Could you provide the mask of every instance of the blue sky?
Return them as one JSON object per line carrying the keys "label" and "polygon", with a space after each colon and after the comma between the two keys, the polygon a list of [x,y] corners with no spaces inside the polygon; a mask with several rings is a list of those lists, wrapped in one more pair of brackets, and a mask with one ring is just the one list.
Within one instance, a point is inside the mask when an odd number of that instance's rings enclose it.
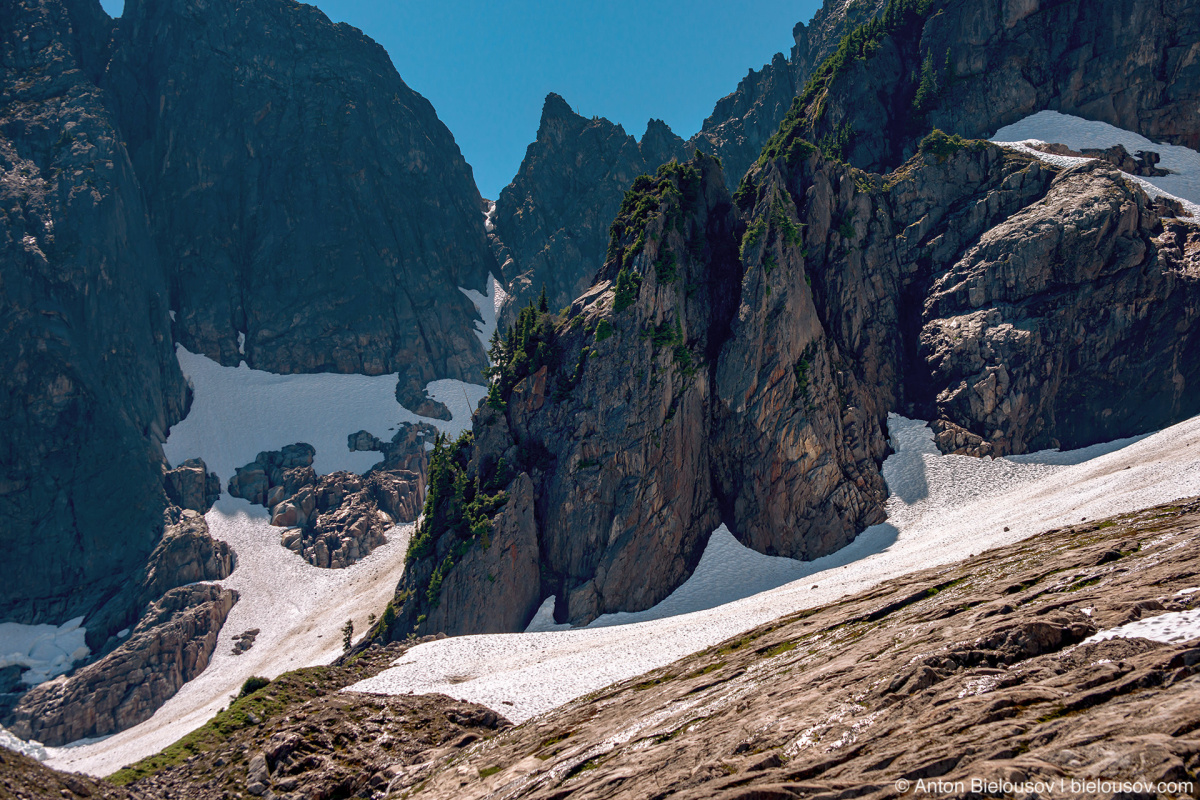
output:
{"label": "blue sky", "polygon": [[[320,0],[316,3],[332,20],[352,23],[385,47],[406,83],[431,101],[472,166],[482,195],[494,199],[515,174],[528,144],[534,140],[545,93],[558,92],[583,116],[602,116],[622,124],[628,132],[640,138],[650,117],[662,118],[685,139],[697,131],[718,98],[732,91],[750,67],[758,69],[777,52],[789,53],[794,22],[810,20],[820,0],[675,0],[616,0],[576,2],[513,0],[509,2],[380,0]],[[124,0],[100,0],[109,14],[118,15]]]}

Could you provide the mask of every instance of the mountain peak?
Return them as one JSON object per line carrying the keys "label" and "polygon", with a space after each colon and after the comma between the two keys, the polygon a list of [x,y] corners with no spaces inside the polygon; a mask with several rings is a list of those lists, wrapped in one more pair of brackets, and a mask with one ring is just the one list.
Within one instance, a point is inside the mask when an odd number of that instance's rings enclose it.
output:
{"label": "mountain peak", "polygon": [[541,121],[544,122],[551,119],[567,119],[578,116],[563,97],[557,93],[551,92],[546,97],[543,107]]}

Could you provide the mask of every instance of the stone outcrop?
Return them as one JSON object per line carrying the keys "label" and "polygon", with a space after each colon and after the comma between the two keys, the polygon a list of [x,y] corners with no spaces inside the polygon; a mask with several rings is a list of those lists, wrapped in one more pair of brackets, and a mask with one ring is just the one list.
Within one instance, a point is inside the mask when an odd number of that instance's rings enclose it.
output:
{"label": "stone outcrop", "polygon": [[386,542],[386,532],[398,523],[412,522],[419,516],[424,499],[428,459],[426,444],[435,438],[437,430],[427,423],[409,424],[401,424],[391,442],[383,442],[364,430],[347,437],[350,450],[383,452],[385,460],[363,475],[340,471],[318,477],[312,467],[315,448],[305,443],[290,444],[279,451],[260,452],[255,462],[239,468],[229,482],[230,494],[268,508],[273,525],[286,528],[280,542],[319,568],[345,568]]}
{"label": "stone outcrop", "polygon": [[165,473],[164,485],[168,498],[172,504],[180,508],[193,510],[203,514],[207,512],[220,496],[221,492],[220,478],[214,473],[209,473],[202,459],[189,459]]}
{"label": "stone outcrop", "polygon": [[1129,174],[1150,177],[1160,177],[1171,173],[1155,166],[1161,159],[1159,153],[1152,151],[1138,151],[1131,155],[1122,145],[1118,144],[1108,148],[1082,148],[1079,152],[1059,143],[1034,143],[1030,145],[1033,149],[1050,154],[1100,159]]}
{"label": "stone outcrop", "polygon": [[187,409],[187,390],[173,353],[168,312],[168,286],[146,219],[147,209],[107,97],[92,83],[111,22],[97,4],[83,0],[14,0],[0,4],[0,253],[0,283],[4,309],[0,339],[0,545],[12,565],[0,585],[0,619],[26,623],[55,622],[87,613],[145,564],[158,539],[167,502],[162,486],[162,440]]}
{"label": "stone outcrop", "polygon": [[991,229],[934,281],[924,311],[919,352],[936,392],[936,414],[980,437],[982,442],[941,443],[945,450],[997,455],[1057,447],[1069,449],[1157,429],[1200,411],[1196,388],[1200,383],[1200,307],[1200,228],[1159,218],[1143,193],[1102,162],[1094,161],[1060,173],[1043,198]]}
{"label": "stone outcrop", "polygon": [[[730,203],[715,162],[706,157],[637,181],[614,223],[608,261],[596,284],[563,315],[527,307],[502,341],[491,397],[475,418],[473,437],[445,447],[453,484],[476,488],[439,491],[410,548],[410,566],[398,590],[399,636],[410,632],[473,633],[489,609],[527,608],[531,590],[510,591],[495,579],[455,578],[456,565],[481,548],[514,497],[515,476],[533,482],[535,536],[525,536],[520,558],[541,563],[541,597],[554,596],[558,621],[585,622],[605,612],[643,610],[664,597],[689,575],[710,531],[723,521],[740,541],[761,552],[811,559],[842,547],[867,525],[882,521],[886,490],[878,468],[888,448],[883,423],[890,410],[935,421],[938,445],[948,452],[999,455],[1052,447],[1072,448],[1153,430],[1200,412],[1200,346],[1195,322],[1200,294],[1200,228],[1162,216],[1140,188],[1102,160],[1062,169],[986,143],[937,134],[904,167],[884,176],[864,174],[802,141],[754,170]],[[461,579],[474,583],[474,601],[444,591]]]}
{"label": "stone outcrop", "polygon": [[471,170],[431,105],[401,80],[384,49],[350,25],[333,23],[316,8],[278,0],[253,3],[132,0],[123,11],[105,81],[147,197],[152,226],[161,251],[172,254],[171,294],[176,341],[230,366],[244,360],[254,368],[283,373],[328,371],[382,374],[398,371],[405,396],[436,377],[475,380],[487,361],[471,326],[478,312],[456,286],[481,290],[494,267]]}
{"label": "stone outcrop", "polygon": [[903,798],[920,794],[918,779],[934,794],[963,800],[989,793],[972,790],[972,781],[1051,782],[1054,793],[1110,797],[1120,791],[1071,791],[1072,781],[1193,782],[1200,753],[1200,649],[1198,640],[1163,643],[1135,637],[1080,644],[1089,635],[1140,618],[1198,608],[1192,588],[1200,565],[1200,505],[1192,502],[1058,530],[945,567],[917,572],[831,604],[783,617],[667,666],[573,701],[391,784],[394,795],[415,789],[430,798],[641,798],[658,794],[682,800],[827,797]]}
{"label": "stone outcrop", "polygon": [[107,656],[67,676],[39,685],[25,694],[12,713],[9,727],[16,735],[57,746],[83,738],[103,736],[122,731],[147,719],[186,682],[200,674],[208,664],[222,624],[237,599],[237,593],[211,584],[194,584],[173,589],[149,607],[127,640]]}
{"label": "stone outcrop", "polygon": [[148,560],[145,579],[141,583],[141,596],[144,603],[149,603],[173,588],[196,582],[223,580],[233,572],[237,555],[227,543],[211,538],[204,516],[193,511],[170,507],[165,515],[163,536]]}

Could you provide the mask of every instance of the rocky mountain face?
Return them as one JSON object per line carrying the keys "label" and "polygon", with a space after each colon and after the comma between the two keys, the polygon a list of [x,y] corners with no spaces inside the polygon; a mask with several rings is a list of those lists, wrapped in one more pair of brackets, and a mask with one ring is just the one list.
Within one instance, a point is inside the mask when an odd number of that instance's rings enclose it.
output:
{"label": "rocky mountain face", "polygon": [[947,452],[1000,455],[1058,446],[1073,448],[1157,428],[1199,412],[1200,350],[1195,323],[1200,293],[1200,227],[1171,217],[1112,166],[1098,160],[1065,170],[990,144],[934,133],[904,167],[881,177],[832,160],[803,139],[753,171],[730,202],[717,162],[707,157],[637,180],[619,212],[600,281],[562,314],[528,306],[494,349],[493,393],[475,418],[473,436],[444,444],[445,489],[431,476],[430,500],[397,596],[398,632],[520,630],[542,598],[554,595],[557,620],[584,623],[605,612],[643,610],[664,597],[688,576],[710,531],[723,521],[740,541],[761,552],[812,559],[843,546],[867,525],[882,521],[885,490],[879,470],[887,445],[883,421],[892,409],[935,421],[939,445]]}
{"label": "rocky mountain face", "polygon": [[[933,128],[968,137],[987,137],[1005,125],[1045,108],[1108,122],[1158,140],[1197,146],[1200,136],[1194,117],[1200,56],[1195,43],[1195,6],[1116,0],[1100,10],[1087,3],[994,2],[990,0],[828,0],[808,25],[797,24],[789,58],[779,54],[758,72],[752,70],[733,93],[720,100],[697,134],[662,151],[653,121],[640,147],[648,172],[673,157],[699,150],[720,157],[731,192],[767,146],[783,121],[787,130],[860,167],[881,173],[900,164],[915,152],[919,140]],[[563,135],[544,123],[509,191],[520,201],[499,202],[496,229],[502,260],[512,259],[504,275],[520,275],[512,314],[546,284],[554,309],[570,303],[592,280],[606,242],[593,210],[614,210],[633,178],[618,170],[589,175],[589,165],[611,163],[595,137]],[[510,222],[517,208],[523,211],[520,225]],[[574,205],[575,197],[589,197],[590,204]],[[592,125],[611,130],[602,119]]]}
{"label": "rocky mountain face", "polygon": [[916,573],[829,605],[790,615],[665,667],[573,701],[390,785],[393,798],[420,785],[421,797],[711,798],[912,797],[919,778],[945,785],[935,793],[954,798],[978,797],[970,781],[1054,781],[1054,788],[1076,781],[1193,781],[1200,762],[1199,652],[1196,640],[1164,643],[1136,637],[1081,643],[1098,631],[1159,614],[1196,609],[1195,579],[1200,508],[1193,502],[1058,530],[948,566]]}
{"label": "rocky mountain face", "polygon": [[148,608],[125,642],[103,659],[90,664],[64,678],[39,685],[24,695],[6,722],[15,735],[57,747],[78,740],[117,733],[150,718],[159,707],[206,668],[225,620],[239,595],[212,584],[192,584],[170,590]]}
{"label": "rocky mountain face", "polygon": [[[800,227],[779,202],[767,202],[762,213],[778,217],[795,252],[775,269],[779,290],[764,308],[762,279],[745,271],[738,250],[739,224],[717,161],[701,155],[695,162],[661,169],[657,178],[640,178],[620,210],[602,279],[563,316],[527,307],[494,355],[498,364],[493,395],[476,416],[474,436],[445,447],[450,488],[441,490],[431,468],[429,500],[400,589],[397,630],[463,632],[523,627],[543,597],[555,595],[557,619],[584,623],[603,613],[649,608],[687,578],[714,528],[724,519],[741,539],[765,552],[811,558],[839,549],[867,524],[882,521],[885,490],[877,468],[887,446],[881,425],[887,404],[871,398],[857,354],[842,347],[804,272]],[[483,581],[459,563],[471,565],[500,547],[504,553]],[[510,563],[520,569],[539,580],[511,579]],[[858,284],[838,289],[850,296]]]}
{"label": "rocky mountain face", "polygon": [[603,264],[609,229],[626,191],[637,176],[652,171],[672,158],[684,160],[689,152],[684,142],[659,120],[651,120],[640,142],[619,126],[601,118],[587,119],[575,113],[561,96],[551,93],[545,100],[536,141],[531,144],[513,182],[501,192],[491,217],[494,235],[498,243],[503,276],[512,299],[507,313],[510,318],[545,287],[552,308],[558,309],[568,305],[588,287]]}
{"label": "rocky mountain face", "polygon": [[[209,582],[228,578],[236,563],[236,555],[226,543],[212,539],[202,514],[172,506],[163,514],[161,539],[141,569],[133,573],[122,587],[89,619],[88,644],[97,654],[91,662],[67,675],[30,689],[25,686],[12,687],[12,693],[0,694],[0,721],[24,738],[34,738],[52,745],[116,733],[147,719],[185,684],[206,668],[225,620],[238,595]],[[120,635],[109,636],[106,632],[124,629]]]}
{"label": "rocky mountain face", "polygon": [[704,122],[700,131],[689,140],[689,146],[717,156],[722,160],[730,192],[735,189],[740,179],[754,162],[817,67],[836,50],[843,34],[881,14],[889,0],[827,0],[816,13],[808,25],[797,23],[792,32],[794,43],[787,58],[780,52],[758,71],[751,69],[735,90],[717,102],[712,113]]}
{"label": "rocky mountain face", "polygon": [[1200,142],[1194,111],[1200,91],[1200,50],[1197,43],[1198,7],[1194,2],[1175,3],[1116,0],[1102,4],[1071,2],[953,0],[896,0],[876,19],[851,30],[832,57],[822,63],[788,115],[784,130],[795,125],[800,136],[864,169],[882,172],[909,158],[921,137],[933,127],[967,137],[982,137],[1039,110],[1050,109],[1110,123],[1154,139],[1196,147]]}
{"label": "rocky mountain face", "polygon": [[51,0],[5,0],[0,11],[0,189],[0,338],[0,545],[13,565],[0,584],[0,619],[25,622],[58,621],[90,611],[123,587],[127,577],[145,565],[161,534],[167,498],[163,489],[161,442],[187,409],[187,392],[172,349],[165,274],[147,222],[147,207],[106,95],[93,84],[111,23],[95,3]]}
{"label": "rocky mountain face", "polygon": [[146,195],[158,247],[170,269],[176,340],[229,366],[244,359],[253,367],[276,372],[401,372],[402,400],[415,404],[425,383],[438,377],[477,381],[486,358],[471,331],[477,310],[455,287],[484,290],[487,273],[495,269],[470,168],[430,104],[404,84],[382,48],[349,25],[331,23],[317,8],[284,2],[132,2],[124,9],[105,81]]}
{"label": "rocky mountain face", "polygon": [[547,96],[536,140],[530,145],[518,173],[496,202],[492,238],[512,300],[506,309],[508,321],[545,286],[552,309],[566,307],[590,285],[604,261],[609,226],[634,178],[674,159],[683,162],[698,149],[721,158],[727,183],[731,192],[777,128],[816,66],[835,48],[844,31],[877,14],[887,0],[872,0],[868,3],[830,0],[818,11],[808,27],[799,22],[793,30],[794,44],[789,59],[780,54],[759,71],[751,70],[732,93],[719,101],[697,134],[685,142],[659,120],[651,119],[640,142],[604,118],[586,119],[574,113],[563,98],[553,93]]}
{"label": "rocky mountain face", "polygon": [[159,541],[168,502],[204,511],[217,493],[208,475],[182,464],[165,477],[161,443],[190,402],[173,351],[174,340],[220,361],[282,372],[400,372],[399,399],[420,412],[446,416],[420,389],[435,377],[476,381],[487,360],[471,328],[478,312],[457,287],[480,289],[495,266],[470,169],[429,103],[403,84],[383,49],[350,26],[332,24],[316,8],[288,2],[130,2],[116,23],[92,0],[13,0],[0,6],[5,24],[0,35],[0,282],[4,298],[0,404],[0,545],[22,566],[0,586],[0,620],[57,621],[88,612],[89,641],[98,648],[136,607],[128,587]]}

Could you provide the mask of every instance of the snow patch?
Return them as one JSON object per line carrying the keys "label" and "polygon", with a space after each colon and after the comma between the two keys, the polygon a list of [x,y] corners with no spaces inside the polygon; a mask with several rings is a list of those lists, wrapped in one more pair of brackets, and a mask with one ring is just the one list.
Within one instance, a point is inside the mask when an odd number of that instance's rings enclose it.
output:
{"label": "snow patch", "polygon": [[48,624],[28,625],[12,622],[0,622],[0,669],[15,666],[21,667],[24,671],[21,676],[22,682],[28,686],[34,686],[70,671],[75,663],[88,657],[91,653],[86,643],[86,629],[83,625],[84,617],[78,617],[59,625]]}
{"label": "snow patch", "polygon": [[487,285],[488,292],[486,295],[474,290],[458,287],[460,292],[467,296],[476,307],[481,317],[481,321],[475,321],[475,332],[483,345],[485,352],[490,349],[492,336],[496,330],[498,316],[507,295],[500,283],[493,275],[489,274]]}
{"label": "snow patch", "polygon": [[1093,121],[1053,111],[1041,111],[997,131],[991,139],[996,144],[1024,152],[1048,163],[1069,167],[1091,159],[1046,154],[1029,147],[1028,143],[1060,143],[1078,152],[1085,148],[1105,149],[1119,144],[1132,154],[1144,149],[1157,152],[1161,157],[1158,167],[1173,173],[1162,177],[1127,176],[1144,188],[1150,197],[1167,196],[1181,201],[1194,220],[1200,223],[1200,153],[1187,147],[1154,142],[1138,134],[1103,122]]}
{"label": "snow patch", "polygon": [[39,761],[45,761],[48,755],[45,747],[39,742],[35,740],[26,741],[19,738],[3,727],[0,727],[0,746],[9,750],[29,757]]}
{"label": "snow patch", "polygon": [[245,349],[246,333],[238,331],[238,353],[244,355],[245,353]]}
{"label": "snow patch", "polygon": [[1099,632],[1085,640],[1083,644],[1103,641],[1116,638],[1143,638],[1165,643],[1180,643],[1200,638],[1200,608],[1182,611],[1166,613],[1132,622]]}
{"label": "snow patch", "polygon": [[1091,449],[1083,454],[1043,453],[1017,459],[985,459],[939,454],[926,423],[890,415],[888,425],[894,451],[882,469],[890,489],[887,522],[868,528],[843,550],[809,563],[778,560],[744,549],[725,530],[717,529],[694,575],[660,605],[645,612],[603,616],[584,629],[553,625],[552,602],[544,603],[528,633],[454,637],[415,646],[387,670],[346,690],[385,694],[440,692],[459,699],[484,704],[518,723],[585,694],[666,664],[789,613],[826,604],[913,571],[957,561],[971,554],[1012,543],[1048,529],[1135,510],[1200,493],[1200,446],[1200,416],[1150,436]]}
{"label": "snow patch", "polygon": [[252,462],[260,451],[276,450],[294,442],[307,442],[316,448],[313,469],[321,476],[341,469],[361,474],[383,459],[380,452],[349,451],[346,437],[362,429],[388,442],[401,422],[428,422],[453,436],[470,427],[470,416],[487,388],[452,380],[435,381],[426,390],[449,408],[454,418],[447,422],[418,416],[400,405],[395,396],[398,375],[367,376],[329,373],[280,375],[249,368],[244,362],[237,367],[227,367],[178,345],[176,352],[181,369],[194,389],[194,401],[187,417],[171,429],[163,451],[172,465],[197,456],[226,483],[238,468]]}
{"label": "snow patch", "polygon": [[484,215],[484,220],[485,230],[489,233],[494,232],[495,228],[495,224],[496,202],[488,200],[488,208]]}

